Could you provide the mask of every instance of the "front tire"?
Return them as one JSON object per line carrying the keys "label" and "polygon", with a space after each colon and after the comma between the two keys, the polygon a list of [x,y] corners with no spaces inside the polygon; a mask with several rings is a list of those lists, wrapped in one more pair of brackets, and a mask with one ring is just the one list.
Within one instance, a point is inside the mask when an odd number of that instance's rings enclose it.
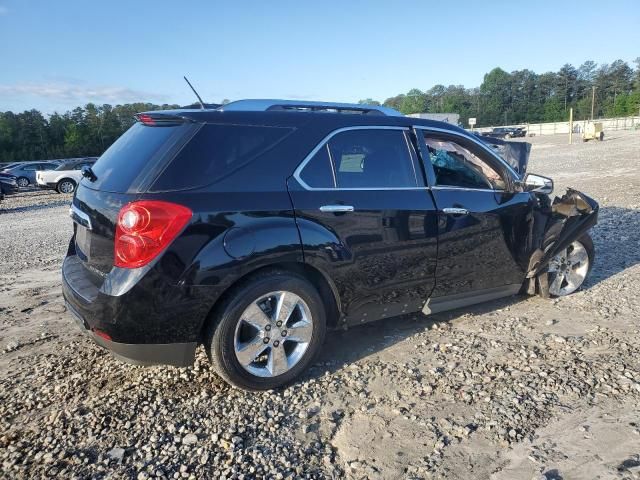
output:
{"label": "front tire", "polygon": [[293,381],[310,365],[322,346],[326,330],[326,314],[323,302],[317,290],[302,276],[287,272],[274,271],[259,275],[234,290],[231,295],[217,310],[208,330],[206,344],[209,356],[218,374],[226,381],[236,387],[251,391],[267,390],[283,386]]}
{"label": "front tire", "polygon": [[592,239],[588,234],[584,234],[583,236],[571,243],[568,247],[553,258],[549,264],[549,292],[551,296],[559,297],[568,295],[576,291],[581,287],[591,271],[595,257],[595,250]]}
{"label": "front tire", "polygon": [[30,183],[29,179],[25,177],[19,177],[16,181],[18,187],[23,188],[27,187]]}

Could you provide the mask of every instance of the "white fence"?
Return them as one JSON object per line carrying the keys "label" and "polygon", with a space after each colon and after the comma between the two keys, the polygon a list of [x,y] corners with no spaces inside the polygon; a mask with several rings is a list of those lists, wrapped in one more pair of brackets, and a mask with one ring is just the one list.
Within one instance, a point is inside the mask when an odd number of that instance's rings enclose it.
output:
{"label": "white fence", "polygon": [[[528,136],[550,135],[557,134],[569,134],[569,121],[564,122],[559,122],[530,124],[504,125],[508,127],[522,127],[526,129]],[[604,132],[616,130],[624,130],[640,128],[640,116],[625,117],[600,119],[593,120],[603,124],[603,128]],[[582,120],[578,121],[574,120],[574,133],[581,133],[584,129],[585,125],[589,120]],[[490,131],[492,127],[484,127],[477,129],[481,132],[486,131]]]}

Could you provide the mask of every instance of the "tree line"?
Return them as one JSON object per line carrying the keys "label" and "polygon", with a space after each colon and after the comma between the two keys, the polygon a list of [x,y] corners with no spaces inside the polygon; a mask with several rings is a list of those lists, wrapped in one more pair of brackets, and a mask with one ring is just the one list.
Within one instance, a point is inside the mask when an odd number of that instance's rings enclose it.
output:
{"label": "tree line", "polygon": [[[461,123],[466,126],[469,117],[476,117],[478,126],[519,124],[564,121],[568,120],[569,109],[573,107],[575,120],[591,119],[592,95],[595,89],[594,118],[640,115],[640,56],[634,61],[635,69],[623,60],[617,60],[609,64],[598,64],[592,61],[586,61],[577,68],[570,64],[565,64],[559,71],[539,74],[527,69],[507,72],[500,68],[495,68],[485,75],[482,84],[475,88],[466,88],[461,85],[437,85],[425,91],[416,88],[409,91],[384,100],[383,105],[397,109],[404,114],[421,113],[458,113],[461,117]],[[381,104],[374,99],[364,99],[359,102]]]}
{"label": "tree line", "polygon": [[[479,87],[467,88],[461,85],[437,85],[425,91],[417,89],[387,99],[382,103],[406,114],[417,113],[458,113],[465,127],[469,117],[476,117],[478,126],[547,122],[568,120],[568,108],[574,108],[574,118],[578,120],[590,118],[592,93],[595,86],[594,117],[638,115],[640,107],[640,56],[635,62],[635,70],[622,60],[600,65],[588,60],[578,67],[566,63],[559,71],[539,74],[527,69],[509,72],[496,68],[487,73]],[[92,156],[100,156],[134,121],[134,114],[142,111],[178,108],[177,105],[156,105],[148,103],[138,103],[113,106],[106,104],[100,106],[91,103],[63,113],[56,113],[46,116],[34,109],[20,113],[0,112],[0,162]],[[372,99],[364,99],[361,103],[380,103]]]}
{"label": "tree line", "polygon": [[100,106],[90,103],[83,107],[79,107],[64,113],[54,113],[47,117],[35,108],[21,113],[0,112],[0,161],[4,162],[28,160],[37,160],[93,156],[99,156],[121,135],[135,122],[134,113],[151,110],[178,108],[178,105],[157,105],[149,103],[136,103],[112,106],[108,104]]}

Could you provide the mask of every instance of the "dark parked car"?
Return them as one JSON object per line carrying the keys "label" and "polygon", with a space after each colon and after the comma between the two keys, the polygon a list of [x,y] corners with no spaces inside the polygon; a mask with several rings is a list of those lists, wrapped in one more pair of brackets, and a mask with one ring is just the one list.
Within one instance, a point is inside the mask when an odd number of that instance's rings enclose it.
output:
{"label": "dark parked car", "polygon": [[59,163],[51,161],[52,162],[26,162],[17,164],[9,167],[2,170],[2,173],[7,173],[17,177],[17,182],[19,187],[26,187],[31,184],[35,184],[36,180],[36,171],[43,170],[52,170],[58,167]]}
{"label": "dark parked car", "polygon": [[481,133],[481,135],[488,137],[507,139],[526,136],[526,129],[519,127],[498,127],[491,130],[493,131]]}
{"label": "dark parked car", "polygon": [[524,172],[522,158],[498,155],[495,150],[460,128],[445,123],[406,117],[384,107],[267,100],[235,102],[216,109],[159,111],[138,114],[138,121],[85,172],[71,203],[74,231],[62,269],[64,296],[70,311],[95,341],[125,360],[142,364],[191,365],[198,344],[202,344],[221,376],[233,385],[254,391],[284,385],[303,373],[321,348],[326,329],[354,325],[413,312],[434,313],[524,292],[561,296],[580,288],[594,261],[594,248],[587,230],[596,223],[598,206],[594,200],[573,190],[551,201],[552,180]]}
{"label": "dark parked car", "polygon": [[14,194],[18,192],[17,178],[13,175],[2,173],[0,173],[0,200],[4,198],[5,195],[9,195]]}

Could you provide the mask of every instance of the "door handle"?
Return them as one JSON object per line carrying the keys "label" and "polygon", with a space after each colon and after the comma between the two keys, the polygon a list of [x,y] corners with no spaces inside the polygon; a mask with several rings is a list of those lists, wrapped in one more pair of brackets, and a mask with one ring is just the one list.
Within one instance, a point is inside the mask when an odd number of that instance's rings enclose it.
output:
{"label": "door handle", "polygon": [[468,215],[469,213],[468,209],[462,208],[443,208],[442,212],[446,214],[457,215]]}
{"label": "door handle", "polygon": [[349,205],[342,205],[338,204],[336,205],[325,205],[320,207],[320,211],[325,212],[335,213],[352,212],[354,211],[354,207]]}

